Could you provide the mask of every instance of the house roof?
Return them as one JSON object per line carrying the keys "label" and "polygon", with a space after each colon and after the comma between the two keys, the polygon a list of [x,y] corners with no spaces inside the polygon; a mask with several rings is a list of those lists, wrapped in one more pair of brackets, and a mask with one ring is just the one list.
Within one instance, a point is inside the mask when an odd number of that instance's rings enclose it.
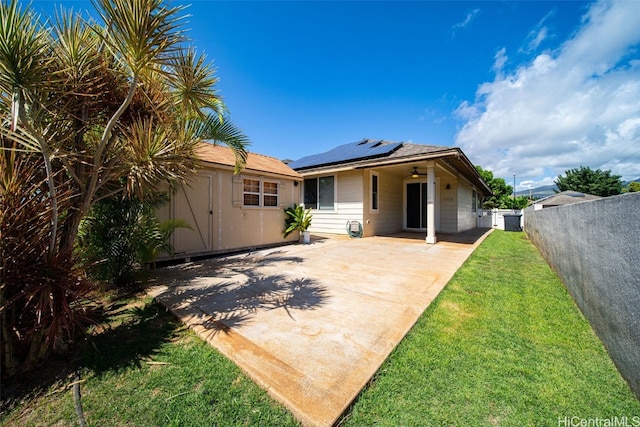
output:
{"label": "house roof", "polygon": [[365,139],[361,141],[341,145],[326,152],[307,156],[295,161],[289,163],[289,166],[298,170],[307,168],[316,167],[323,165],[332,165],[352,162],[356,160],[361,160],[382,157],[389,155],[402,146],[402,143],[379,140],[375,140]]}
{"label": "house roof", "polygon": [[[428,145],[404,142],[399,143],[390,141],[366,139],[362,141],[343,145],[324,153],[305,157],[290,163],[289,166],[305,175],[333,171],[345,170],[408,163],[426,160],[440,160],[449,164],[485,193],[491,195],[491,191],[473,165],[460,149],[455,147]],[[354,153],[352,157],[348,157],[348,153]]]}
{"label": "house roof", "polygon": [[592,200],[596,200],[602,198],[602,197],[594,195],[588,194],[572,191],[564,191],[553,195],[549,196],[539,200],[535,201],[534,204],[540,204],[544,207],[558,206],[565,205],[587,201]]}
{"label": "house roof", "polygon": [[[248,172],[265,173],[289,177],[294,179],[301,180],[302,176],[297,172],[280,160],[269,156],[249,152],[244,170]],[[233,168],[235,165],[235,157],[233,151],[227,147],[204,142],[199,145],[197,149],[197,154],[202,161],[211,164],[220,165]]]}

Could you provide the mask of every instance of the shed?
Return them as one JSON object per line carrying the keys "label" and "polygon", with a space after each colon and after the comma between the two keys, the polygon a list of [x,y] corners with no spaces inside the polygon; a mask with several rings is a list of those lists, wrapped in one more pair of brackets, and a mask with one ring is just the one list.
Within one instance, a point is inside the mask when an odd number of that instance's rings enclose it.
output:
{"label": "shed", "polygon": [[299,202],[302,176],[277,158],[255,153],[249,153],[245,167],[240,174],[234,174],[235,156],[229,147],[203,143],[196,149],[202,163],[194,179],[187,185],[172,195],[170,203],[161,208],[159,215],[160,219],[179,218],[190,224],[191,229],[179,228],[171,235],[171,242],[174,248],[174,256],[164,255],[159,259],[184,258],[202,256],[277,245],[297,241],[299,233],[293,233],[285,239],[283,235],[285,220],[284,208]]}

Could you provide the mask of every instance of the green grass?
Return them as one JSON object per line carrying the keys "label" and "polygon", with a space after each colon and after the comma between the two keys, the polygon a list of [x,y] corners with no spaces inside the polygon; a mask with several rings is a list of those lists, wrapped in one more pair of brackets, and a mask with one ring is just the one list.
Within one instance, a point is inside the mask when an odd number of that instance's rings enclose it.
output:
{"label": "green grass", "polygon": [[629,422],[640,416],[640,405],[618,372],[601,344],[559,280],[524,234],[496,231],[489,236],[456,274],[385,363],[370,384],[362,393],[342,421],[345,426],[388,425],[559,426],[559,419],[576,417],[583,419],[628,417]]}
{"label": "green grass", "polygon": [[[177,321],[160,306],[147,298],[140,298],[115,305],[116,309],[111,312],[106,330],[101,326],[90,335],[87,343],[81,346],[77,360],[65,364],[55,360],[53,365],[61,365],[63,370],[71,371],[69,364],[82,367],[80,373],[83,411],[89,426],[210,426],[297,425],[291,414],[283,407],[276,403],[233,364]],[[67,385],[74,380],[69,376],[59,379],[38,394],[0,416],[0,424],[36,426],[77,426],[72,389]]]}
{"label": "green grass", "polygon": [[[616,370],[603,347],[555,275],[522,233],[495,232],[478,248],[425,313],[341,420],[343,426],[383,425],[558,426],[558,418],[601,419],[640,416],[640,405]],[[192,426],[239,425],[284,426],[297,424],[293,417],[231,363],[165,312],[160,306],[145,298],[135,298],[113,303],[104,325],[92,328],[86,341],[69,357],[53,361],[35,379],[31,394],[0,412],[0,425],[77,425],[70,385],[75,369],[80,369],[83,408],[89,426]]]}

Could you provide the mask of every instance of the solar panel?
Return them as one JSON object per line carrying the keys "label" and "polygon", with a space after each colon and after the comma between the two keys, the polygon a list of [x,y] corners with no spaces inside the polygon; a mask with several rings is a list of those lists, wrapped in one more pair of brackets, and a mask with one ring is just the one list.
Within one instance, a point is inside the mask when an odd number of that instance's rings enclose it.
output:
{"label": "solar panel", "polygon": [[402,143],[379,140],[364,140],[342,145],[323,153],[307,156],[287,164],[293,169],[301,169],[326,165],[344,163],[353,161],[385,156],[392,153],[402,145]]}

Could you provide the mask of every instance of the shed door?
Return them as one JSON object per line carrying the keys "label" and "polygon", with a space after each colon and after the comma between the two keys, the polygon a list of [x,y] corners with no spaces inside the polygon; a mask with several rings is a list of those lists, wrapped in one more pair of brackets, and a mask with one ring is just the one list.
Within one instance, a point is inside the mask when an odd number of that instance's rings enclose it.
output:
{"label": "shed door", "polygon": [[174,250],[177,255],[200,253],[211,251],[213,238],[212,215],[213,208],[212,203],[213,175],[207,174],[200,174],[195,181],[184,187],[184,191],[180,189],[174,197],[174,218],[183,220],[190,224],[192,229],[180,228],[174,232]]}

